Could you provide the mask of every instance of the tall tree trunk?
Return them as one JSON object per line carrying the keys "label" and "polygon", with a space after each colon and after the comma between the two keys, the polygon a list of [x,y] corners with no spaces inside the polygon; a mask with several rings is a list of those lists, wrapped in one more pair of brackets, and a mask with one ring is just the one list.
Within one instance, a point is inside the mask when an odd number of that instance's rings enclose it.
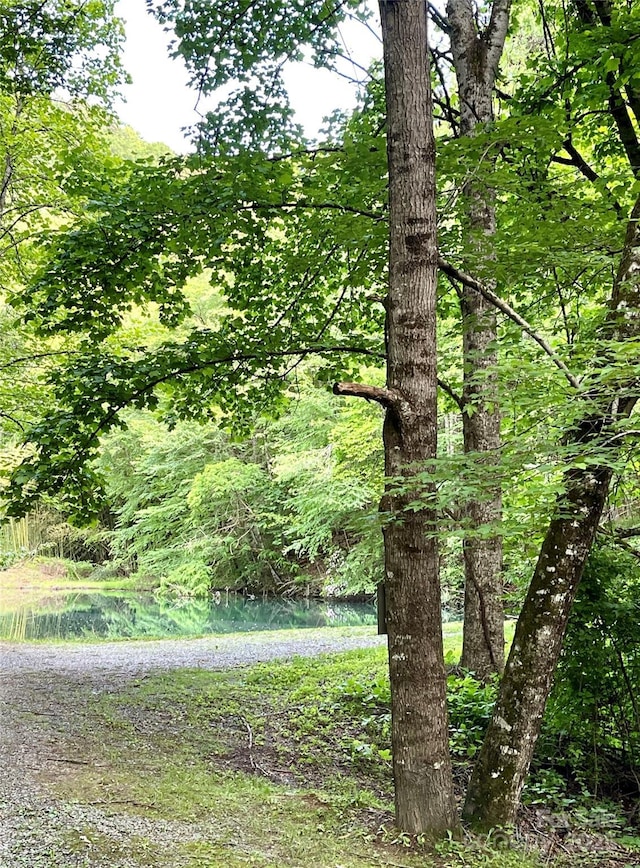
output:
{"label": "tall tree trunk", "polygon": [[399,397],[387,411],[384,426],[385,470],[388,480],[406,479],[405,491],[396,491],[392,481],[387,491],[383,510],[390,515],[384,529],[392,716],[393,759],[397,824],[409,832],[443,832],[457,823],[449,749],[437,542],[435,531],[435,504],[410,510],[410,501],[434,495],[433,488],[417,490],[412,476],[435,458],[437,433],[436,326],[437,249],[435,195],[435,145],[433,133],[427,39],[426,4],[420,0],[380,0],[384,51],[389,181],[390,250],[389,261],[387,389]]}
{"label": "tall tree trunk", "polygon": [[[608,461],[585,470],[572,468],[565,476],[565,492],[557,504],[556,515],[547,532],[528,593],[519,620],[493,716],[471,780],[464,809],[464,817],[478,828],[487,829],[513,823],[541,724],[543,714],[562,646],[569,616],[583,570],[606,500],[612,475],[611,462],[615,457],[621,434],[612,425],[630,414],[636,402],[632,383],[620,383],[619,396],[611,395],[601,413],[590,413],[571,435],[573,443],[608,449]],[[622,258],[616,277],[605,331],[617,341],[640,337],[640,201],[638,197],[629,221]],[[598,391],[596,385],[587,404],[597,405]]]}
{"label": "tall tree trunk", "polygon": [[435,459],[437,430],[435,309],[437,270],[435,191],[435,147],[432,125],[427,36],[426,4],[421,0],[380,0],[385,66],[389,184],[390,253],[389,260],[387,386],[383,389],[353,384],[336,384],[336,393],[358,395],[379,401],[386,409],[384,432],[386,474],[389,481],[381,507],[387,518],[384,528],[388,639],[392,710],[392,740],[397,825],[408,833],[442,833],[457,826],[448,738],[445,666],[443,656],[440,591],[433,486],[418,483],[416,475]]}
{"label": "tall tree trunk", "polygon": [[[496,481],[486,493],[468,505],[467,514],[472,532],[464,543],[465,593],[462,665],[484,679],[504,668],[504,623],[502,575],[502,540],[498,534],[485,538],[474,533],[478,528],[500,522],[502,511],[501,485]],[[463,433],[465,454],[476,454],[485,465],[498,461],[500,442],[500,415],[497,376],[497,333],[495,309],[476,290],[464,285],[460,297],[463,331],[464,372],[463,389]],[[460,135],[472,136],[478,127],[493,122],[493,88],[508,28],[510,0],[494,0],[489,24],[484,32],[479,32],[475,7],[470,0],[448,0],[447,11],[452,51],[458,86],[460,109]],[[473,272],[480,274],[487,287],[496,286],[492,274],[492,237],[495,233],[494,191],[477,179],[467,183],[463,190],[468,209],[468,225],[473,251]]]}

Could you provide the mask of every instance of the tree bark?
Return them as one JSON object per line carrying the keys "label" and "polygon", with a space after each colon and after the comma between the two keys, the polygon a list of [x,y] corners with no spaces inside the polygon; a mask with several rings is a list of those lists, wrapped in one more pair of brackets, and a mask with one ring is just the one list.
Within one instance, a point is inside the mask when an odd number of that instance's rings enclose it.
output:
{"label": "tree bark", "polygon": [[389,399],[384,426],[385,466],[388,483],[382,505],[386,518],[384,532],[390,679],[391,685],[393,762],[397,826],[408,832],[440,834],[457,826],[449,746],[445,670],[443,652],[435,506],[432,485],[419,485],[415,477],[436,457],[437,426],[436,331],[435,313],[437,266],[435,191],[435,156],[427,43],[426,4],[421,0],[380,0],[384,54],[387,113],[387,150],[389,174],[389,283],[387,313],[388,352],[385,400]]}
{"label": "tree bark", "polygon": [[[464,809],[464,818],[481,830],[513,824],[541,724],[543,714],[562,646],[570,612],[606,500],[612,475],[611,460],[615,459],[621,439],[614,424],[629,416],[636,402],[637,383],[620,382],[617,396],[599,394],[597,383],[589,395],[587,404],[603,406],[602,412],[589,414],[568,438],[573,443],[607,450],[609,460],[591,468],[570,470],[565,475],[565,493],[557,503],[556,515],[547,532],[518,624],[494,712],[472,776]],[[638,338],[640,334],[640,196],[630,216],[621,260],[614,285],[604,334],[618,341]]]}
{"label": "tree bark", "polygon": [[[502,671],[504,664],[504,615],[502,595],[502,540],[498,533],[486,539],[476,534],[479,528],[500,522],[502,512],[501,485],[496,481],[486,493],[469,504],[466,511],[472,532],[464,542],[465,590],[462,666],[483,679]],[[497,373],[497,330],[495,309],[482,295],[464,283],[460,295],[463,331],[464,376],[463,383],[463,441],[465,454],[477,454],[480,462],[492,464],[499,459],[500,435],[500,416]],[[510,0],[494,0],[489,24],[483,33],[479,32],[474,5],[468,0],[448,0],[447,9],[449,30],[460,103],[460,135],[471,137],[479,126],[493,122],[493,89],[508,27]],[[489,287],[493,287],[491,238],[495,233],[494,191],[477,179],[466,184],[463,191],[468,208],[468,225],[474,260],[473,269]]]}
{"label": "tree bark", "polygon": [[600,468],[595,472],[574,472],[568,480],[569,490],[560,506],[563,516],[552,521],[545,538],[530,588],[521,613],[492,719],[472,775],[464,808],[464,818],[482,831],[513,824],[534,749],[563,641],[567,622],[590,547],[605,503],[611,475],[609,468]]}

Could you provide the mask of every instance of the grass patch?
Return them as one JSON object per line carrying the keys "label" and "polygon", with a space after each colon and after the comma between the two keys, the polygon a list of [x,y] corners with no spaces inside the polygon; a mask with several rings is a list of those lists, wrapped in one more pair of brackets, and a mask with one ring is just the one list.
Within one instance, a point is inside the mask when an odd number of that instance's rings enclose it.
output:
{"label": "grass patch", "polygon": [[[58,791],[67,798],[99,806],[106,812],[118,811],[153,824],[177,824],[167,865],[189,868],[222,868],[252,865],[268,868],[351,868],[457,866],[476,868],[535,868],[541,863],[518,850],[502,852],[483,845],[468,847],[452,842],[437,846],[396,833],[393,824],[391,764],[380,747],[364,753],[356,747],[363,743],[362,721],[345,698],[345,687],[353,680],[381,682],[386,676],[386,648],[376,648],[308,659],[303,658],[217,673],[198,670],[183,670],[147,676],[115,693],[104,694],[88,707],[81,734],[95,760],[58,784]],[[454,646],[459,639],[460,626],[449,626],[447,642]]]}
{"label": "grass patch", "polygon": [[118,864],[127,857],[131,849],[135,853],[136,865],[140,868],[170,868],[173,864],[170,860],[173,856],[165,852],[158,844],[143,836],[133,836],[126,844],[105,833],[98,832],[90,827],[76,829],[70,829],[64,836],[60,849],[63,854],[73,859],[75,865],[103,865]]}
{"label": "grass patch", "polygon": [[[174,830],[174,837],[165,847],[170,857],[152,847],[149,839],[139,838],[133,850],[139,865],[149,864],[209,868],[254,865],[266,868],[380,868],[391,865],[408,868],[426,868],[430,866],[466,866],[494,868],[537,868],[539,861],[520,852],[500,853],[486,846],[466,847],[449,842],[436,848],[428,842],[395,833],[390,812],[367,807],[343,786],[329,786],[322,791],[281,786],[251,774],[221,771],[216,763],[207,763],[179,750],[153,766],[139,764],[126,770],[122,769],[99,789],[105,804],[156,823],[164,836],[168,833],[161,823],[169,818],[189,824],[191,840],[179,841],[180,826]],[[85,777],[84,798],[90,797],[96,781],[91,786]],[[103,839],[101,852],[108,853],[109,841]],[[151,853],[156,861],[146,862]]]}
{"label": "grass patch", "polygon": [[[144,866],[151,853],[157,868],[233,868],[252,864],[264,868],[383,868],[539,868],[543,865],[574,866],[586,864],[584,847],[558,863],[556,855],[537,855],[536,845],[548,843],[549,835],[514,843],[508,839],[431,842],[402,835],[393,826],[391,769],[384,726],[387,667],[386,648],[381,647],[225,671],[179,670],[149,675],[125,683],[121,689],[86,699],[79,715],[79,694],[68,699],[67,735],[70,745],[84,744],[88,764],[79,765],[55,783],[58,794],[77,803],[91,805],[108,815],[143,824],[144,832],[132,837],[128,864]],[[452,693],[459,706],[452,713],[452,744],[457,776],[463,779],[489,707],[488,693],[470,679],[459,679]],[[447,651],[460,642],[460,625],[447,625]],[[113,845],[85,834],[97,851]],[[604,857],[598,865],[614,865]]]}

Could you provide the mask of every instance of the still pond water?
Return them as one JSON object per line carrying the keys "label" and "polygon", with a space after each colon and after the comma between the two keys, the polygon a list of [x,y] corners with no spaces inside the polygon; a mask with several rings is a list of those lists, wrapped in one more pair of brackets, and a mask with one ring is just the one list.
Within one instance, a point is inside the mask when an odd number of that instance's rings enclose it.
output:
{"label": "still pond water", "polygon": [[250,631],[377,624],[374,603],[271,599],[248,599],[240,595],[222,593],[209,600],[181,602],[157,600],[153,595],[119,591],[108,592],[78,591],[74,592],[54,592],[37,602],[4,609],[0,593],[0,640],[19,641],[47,640],[60,641],[82,641],[182,637]]}

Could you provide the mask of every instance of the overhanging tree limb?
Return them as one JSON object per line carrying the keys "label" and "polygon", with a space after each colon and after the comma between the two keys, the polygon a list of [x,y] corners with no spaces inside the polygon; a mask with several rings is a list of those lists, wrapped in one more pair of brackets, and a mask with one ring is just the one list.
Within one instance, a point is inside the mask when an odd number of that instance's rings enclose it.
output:
{"label": "overhanging tree limb", "polygon": [[[386,409],[398,408],[402,400],[402,396],[398,393],[388,389],[359,383],[341,382],[333,384],[333,391],[336,395],[359,397],[378,403]],[[447,382],[437,378],[437,386],[452,399],[461,411],[464,405],[462,399]]]}
{"label": "overhanging tree limb", "polygon": [[527,320],[522,316],[503,299],[487,287],[479,280],[455,267],[444,258],[439,255],[438,262],[440,270],[449,277],[475,290],[485,298],[493,305],[521,328],[539,345],[574,388],[579,389],[579,381],[553,349],[545,338],[531,326]]}
{"label": "overhanging tree limb", "polygon": [[451,28],[450,23],[440,10],[437,9],[435,5],[431,3],[427,3],[428,12],[431,18],[438,28],[446,34],[450,34]]}
{"label": "overhanging tree limb", "polygon": [[[589,165],[573,143],[570,136],[563,142],[563,149],[570,155],[567,159],[556,154],[551,157],[551,162],[559,164],[573,166],[588,180],[593,183],[600,181],[600,177],[594,169]],[[622,207],[613,194],[609,192],[609,188],[605,185],[613,207],[619,216],[622,211]]]}
{"label": "overhanging tree limb", "polygon": [[[240,350],[229,347],[207,346],[207,332],[200,332],[182,345],[164,345],[154,352],[137,358],[124,359],[95,355],[84,357],[66,380],[66,389],[60,396],[62,409],[48,415],[34,428],[27,432],[26,440],[37,446],[37,456],[31,455],[15,469],[7,498],[8,515],[23,516],[39,497],[64,488],[68,481],[75,485],[80,480],[84,464],[94,456],[101,436],[118,424],[121,412],[127,408],[156,408],[155,391],[158,387],[172,382],[184,387],[191,376],[205,376],[206,389],[219,392],[231,390],[239,378],[259,378],[264,369],[271,369],[271,379],[278,379],[273,363],[278,359],[345,354],[383,359],[385,354],[374,349],[347,344],[323,345],[317,343],[273,350],[264,347]],[[93,503],[83,500],[83,510],[94,508]]]}
{"label": "overhanging tree limb", "polygon": [[438,378],[437,383],[438,387],[453,400],[462,413],[464,409],[464,402],[462,396],[455,391],[448,383],[440,378]]}

